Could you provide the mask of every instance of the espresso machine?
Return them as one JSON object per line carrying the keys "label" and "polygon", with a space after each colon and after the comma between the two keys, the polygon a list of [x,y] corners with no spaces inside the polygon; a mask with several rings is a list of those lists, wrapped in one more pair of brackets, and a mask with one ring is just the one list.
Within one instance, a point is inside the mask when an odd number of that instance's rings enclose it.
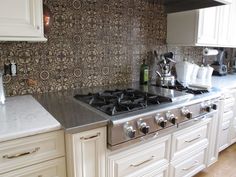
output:
{"label": "espresso machine", "polygon": [[218,56],[217,54],[215,61],[211,64],[211,68],[212,67],[214,68],[213,75],[219,76],[223,76],[226,75],[228,70],[226,65],[224,64],[224,60],[226,56],[226,52],[223,50],[218,50]]}

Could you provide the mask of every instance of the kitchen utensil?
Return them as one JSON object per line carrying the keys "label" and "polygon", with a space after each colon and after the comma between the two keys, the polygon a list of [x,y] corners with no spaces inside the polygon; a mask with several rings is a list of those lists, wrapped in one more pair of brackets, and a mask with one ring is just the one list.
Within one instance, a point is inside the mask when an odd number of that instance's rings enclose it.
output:
{"label": "kitchen utensil", "polygon": [[166,87],[170,86],[174,86],[175,84],[175,77],[171,75],[169,76],[167,76],[157,77],[156,81],[156,85],[159,86],[168,86]]}
{"label": "kitchen utensil", "polygon": [[0,104],[5,104],[5,96],[3,84],[3,72],[0,71]]}

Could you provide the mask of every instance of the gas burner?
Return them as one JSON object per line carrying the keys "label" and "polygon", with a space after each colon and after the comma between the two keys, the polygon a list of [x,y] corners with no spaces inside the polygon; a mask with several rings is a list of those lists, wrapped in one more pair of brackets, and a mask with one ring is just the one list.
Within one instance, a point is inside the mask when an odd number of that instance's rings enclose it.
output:
{"label": "gas burner", "polygon": [[200,89],[202,90],[198,89],[193,89],[188,87],[184,87],[183,85],[176,81],[176,85],[172,86],[162,86],[163,88],[172,89],[174,90],[183,92],[192,94],[196,95],[205,94],[203,93],[208,93],[210,92],[206,89]]}
{"label": "gas burner", "polygon": [[152,94],[129,88],[130,89],[120,90],[107,90],[102,92],[94,93],[90,93],[86,95],[75,95],[74,98],[90,105],[95,108],[111,116],[124,113],[142,109],[144,109],[149,106],[165,103],[172,102],[170,101],[172,100],[167,97]]}

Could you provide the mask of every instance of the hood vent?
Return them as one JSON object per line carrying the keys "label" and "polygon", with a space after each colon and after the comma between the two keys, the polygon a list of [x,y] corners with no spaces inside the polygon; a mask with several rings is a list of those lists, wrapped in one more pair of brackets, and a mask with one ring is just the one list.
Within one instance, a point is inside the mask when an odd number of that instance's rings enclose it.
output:
{"label": "hood vent", "polygon": [[216,6],[224,5],[228,2],[224,0],[165,0],[163,1],[164,3],[165,9],[167,13],[181,12],[182,11],[192,10],[204,8]]}

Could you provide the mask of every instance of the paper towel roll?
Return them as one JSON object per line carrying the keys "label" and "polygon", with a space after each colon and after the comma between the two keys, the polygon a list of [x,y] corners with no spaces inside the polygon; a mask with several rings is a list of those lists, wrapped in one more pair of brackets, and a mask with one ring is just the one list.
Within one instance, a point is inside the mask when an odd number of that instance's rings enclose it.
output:
{"label": "paper towel roll", "polygon": [[214,56],[218,55],[218,50],[214,49],[205,48],[204,50],[203,48],[203,55],[206,56]]}

